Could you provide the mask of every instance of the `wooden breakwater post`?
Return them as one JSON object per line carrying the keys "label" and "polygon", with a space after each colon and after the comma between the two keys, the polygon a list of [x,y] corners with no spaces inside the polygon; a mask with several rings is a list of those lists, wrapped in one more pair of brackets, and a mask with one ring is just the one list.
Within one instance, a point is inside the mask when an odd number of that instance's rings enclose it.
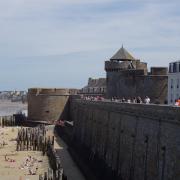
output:
{"label": "wooden breakwater post", "polygon": [[14,116],[0,116],[0,127],[3,127],[1,128],[6,127],[12,127],[16,125],[16,124]]}
{"label": "wooden breakwater post", "polygon": [[17,143],[17,151],[23,151],[28,150],[41,151],[45,152],[43,153],[45,156],[46,147],[47,146],[46,139],[46,135],[45,126],[41,126],[34,128],[26,128],[20,127],[22,128],[18,130]]}
{"label": "wooden breakwater post", "polygon": [[43,175],[39,175],[39,180],[67,180],[67,176],[64,174],[64,170],[62,166],[60,157],[59,156],[54,148],[54,136],[47,136],[46,130],[47,132],[47,130],[45,125],[40,125],[40,126],[32,128],[27,128],[21,127],[18,131],[17,139],[17,143],[16,150],[19,151],[27,151],[31,150],[36,151],[41,151],[43,155],[47,155],[49,160],[50,167],[49,167],[47,172],[43,172],[45,173]]}

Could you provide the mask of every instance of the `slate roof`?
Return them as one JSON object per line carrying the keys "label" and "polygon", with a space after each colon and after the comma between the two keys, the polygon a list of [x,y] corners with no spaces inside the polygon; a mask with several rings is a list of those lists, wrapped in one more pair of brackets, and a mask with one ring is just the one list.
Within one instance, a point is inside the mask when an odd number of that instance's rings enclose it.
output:
{"label": "slate roof", "polygon": [[109,59],[111,60],[126,61],[131,61],[136,59],[122,46],[116,53],[117,54],[115,54]]}

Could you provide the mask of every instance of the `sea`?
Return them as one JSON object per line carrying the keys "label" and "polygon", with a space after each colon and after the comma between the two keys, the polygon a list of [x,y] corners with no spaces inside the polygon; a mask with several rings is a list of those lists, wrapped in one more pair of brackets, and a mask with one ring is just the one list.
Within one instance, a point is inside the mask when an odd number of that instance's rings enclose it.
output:
{"label": "sea", "polygon": [[12,102],[9,100],[0,100],[0,116],[7,116],[19,113],[23,113],[23,114],[27,115],[27,105],[26,103],[18,102]]}

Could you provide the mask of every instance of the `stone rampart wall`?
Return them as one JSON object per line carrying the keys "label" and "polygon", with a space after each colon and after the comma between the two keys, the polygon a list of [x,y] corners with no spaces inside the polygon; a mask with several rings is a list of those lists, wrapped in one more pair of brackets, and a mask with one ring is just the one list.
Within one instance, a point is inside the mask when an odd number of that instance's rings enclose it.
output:
{"label": "stone rampart wall", "polygon": [[109,168],[123,180],[131,179],[134,180],[173,180],[180,180],[180,109],[175,107],[156,105],[133,104],[109,102],[100,102],[88,101],[73,99],[71,102],[71,116],[74,123],[74,137],[76,140],[77,144],[80,144],[90,150],[91,153],[90,160],[96,157],[103,160]]}

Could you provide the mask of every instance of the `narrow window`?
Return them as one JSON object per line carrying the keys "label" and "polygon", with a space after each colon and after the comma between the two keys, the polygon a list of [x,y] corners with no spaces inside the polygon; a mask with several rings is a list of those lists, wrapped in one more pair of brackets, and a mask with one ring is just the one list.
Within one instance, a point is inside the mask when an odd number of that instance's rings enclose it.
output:
{"label": "narrow window", "polygon": [[173,71],[175,74],[176,70],[176,63],[173,63]]}
{"label": "narrow window", "polygon": [[173,79],[171,79],[171,90],[173,87]]}
{"label": "narrow window", "polygon": [[179,72],[180,71],[179,67],[179,63],[178,62],[176,63],[177,67],[177,72]]}
{"label": "narrow window", "polygon": [[171,62],[169,65],[169,73],[171,73]]}
{"label": "narrow window", "polygon": [[173,63],[171,63],[171,73],[173,73]]}
{"label": "narrow window", "polygon": [[177,79],[177,88],[179,88],[179,79]]}

